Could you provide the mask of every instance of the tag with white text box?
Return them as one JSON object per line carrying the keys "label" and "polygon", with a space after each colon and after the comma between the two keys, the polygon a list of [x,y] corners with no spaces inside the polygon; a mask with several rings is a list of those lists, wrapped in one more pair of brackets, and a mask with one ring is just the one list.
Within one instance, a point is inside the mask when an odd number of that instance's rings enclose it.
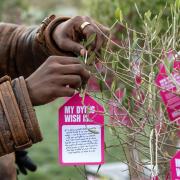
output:
{"label": "tag with white text box", "polygon": [[104,111],[103,107],[87,94],[83,97],[78,93],[71,98],[62,106],[59,109],[59,161],[61,165],[74,165],[103,164],[104,162]]}
{"label": "tag with white text box", "polygon": [[171,176],[171,180],[180,180],[180,152],[179,150],[171,160],[170,163]]}
{"label": "tag with white text box", "polygon": [[[166,107],[169,117],[170,121],[176,121],[177,124],[180,125],[180,96],[178,95],[179,91],[180,81],[180,56],[172,51],[169,51],[167,54],[166,64],[169,64],[165,66],[166,65],[161,64],[160,67],[160,71],[157,76],[156,79],[156,83],[160,89],[160,95]],[[167,68],[169,65],[171,67]],[[169,71],[171,70],[172,72]]]}

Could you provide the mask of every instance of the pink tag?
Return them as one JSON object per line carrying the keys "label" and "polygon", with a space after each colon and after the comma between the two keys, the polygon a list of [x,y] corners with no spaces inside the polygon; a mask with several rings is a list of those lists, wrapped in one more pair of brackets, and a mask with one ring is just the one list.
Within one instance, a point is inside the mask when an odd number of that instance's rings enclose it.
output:
{"label": "pink tag", "polygon": [[150,179],[152,180],[158,180],[158,176],[155,176]]}
{"label": "pink tag", "polygon": [[100,87],[97,80],[93,75],[91,78],[90,76],[90,80],[89,78],[87,85],[89,91],[93,91],[97,92],[100,91]]}
{"label": "pink tag", "polygon": [[[173,57],[174,59],[173,70],[171,74],[172,77],[169,76],[168,75],[164,66],[164,65],[161,64],[160,67],[160,71],[156,79],[156,84],[161,88],[163,88],[160,90],[160,94],[164,103],[165,104],[167,109],[168,115],[171,121],[177,120],[180,116],[180,96],[176,95],[173,93],[171,92],[176,92],[177,90],[177,89],[172,79],[173,76],[175,82],[179,85],[180,85],[180,62],[177,58],[176,60],[175,57],[172,52],[171,50],[168,54],[168,59],[169,57],[171,61]],[[180,120],[176,123],[180,124]]]}
{"label": "pink tag", "polygon": [[170,172],[167,172],[166,177],[166,179],[164,180],[170,180]]}
{"label": "pink tag", "polygon": [[180,180],[180,152],[179,150],[171,160],[170,163],[171,176],[171,180]]}
{"label": "pink tag", "polygon": [[65,165],[70,165],[99,164],[103,164],[104,162],[104,111],[103,107],[87,94],[82,98],[79,93],[77,93],[67,101],[64,105],[59,108],[59,160],[60,164]]}
{"label": "pink tag", "polygon": [[[129,116],[127,111],[122,107],[120,107],[120,103],[116,102],[116,101],[111,99],[108,104],[109,106],[110,122],[112,124],[116,126],[129,126],[129,128],[132,124],[131,119]],[[115,93],[116,96],[121,102],[124,95],[124,91],[122,89],[118,88]]]}

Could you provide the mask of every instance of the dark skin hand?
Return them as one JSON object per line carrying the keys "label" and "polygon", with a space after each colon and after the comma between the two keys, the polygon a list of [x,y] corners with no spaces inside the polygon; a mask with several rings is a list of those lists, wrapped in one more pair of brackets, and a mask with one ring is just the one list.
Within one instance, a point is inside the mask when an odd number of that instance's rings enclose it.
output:
{"label": "dark skin hand", "polygon": [[[85,68],[80,62],[77,58],[69,57],[63,57],[51,56],[29,77],[26,80],[29,92],[30,97],[33,105],[42,105],[50,102],[59,97],[69,96],[69,97],[73,95],[76,89],[80,88],[84,84],[86,83],[90,76],[89,72]],[[106,41],[106,37],[104,37],[109,35],[109,30],[102,25],[97,23],[89,17],[83,16],[76,16],[58,25],[57,26],[54,31],[52,37],[61,51],[67,52],[67,55],[79,56],[84,56],[87,50],[79,43],[84,39],[88,39],[91,35],[96,34],[96,39],[90,45],[90,50],[98,53],[103,45]],[[91,23],[81,30],[81,25],[85,22]]]}
{"label": "dark skin hand", "polygon": [[71,57],[51,56],[29,77],[26,80],[27,85],[30,97],[31,100],[33,105],[42,105],[50,102],[59,97],[72,96],[75,92],[76,89],[81,87],[83,85],[82,84],[86,83],[90,76],[90,73],[85,69],[84,65],[80,63],[80,61],[76,58]]}
{"label": "dark skin hand", "polygon": [[[90,45],[90,50],[98,53],[100,50],[103,44],[107,43],[107,39],[108,38],[104,37],[109,35],[109,29],[103,25],[99,24],[89,17],[85,16],[76,16],[58,25],[55,29],[53,34],[53,38],[56,43],[61,50],[72,53],[72,54],[84,56],[87,49],[80,44],[80,43],[83,39],[87,40],[92,34],[96,34],[96,39]],[[81,25],[85,22],[89,22],[90,24],[84,27],[86,28],[82,29],[81,30]]]}

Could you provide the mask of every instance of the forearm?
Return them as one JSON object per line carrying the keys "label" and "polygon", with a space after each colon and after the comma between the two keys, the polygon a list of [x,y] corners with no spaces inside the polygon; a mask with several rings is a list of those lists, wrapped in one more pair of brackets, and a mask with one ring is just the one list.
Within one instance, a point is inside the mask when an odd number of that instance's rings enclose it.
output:
{"label": "forearm", "polygon": [[8,75],[12,78],[22,76],[26,77],[33,73],[50,55],[64,55],[56,46],[51,37],[51,34],[57,22],[60,23],[63,21],[67,20],[67,18],[58,18],[53,20],[49,20],[48,24],[44,31],[42,31],[43,27],[42,26],[32,27],[28,27],[24,26],[5,23],[0,23],[0,76]]}
{"label": "forearm", "polygon": [[[0,26],[0,37],[1,35],[0,42],[0,70],[1,76],[5,75],[6,74],[12,77],[13,78],[22,75],[26,76],[27,75],[31,73],[36,66],[38,66],[37,62],[35,61],[38,57],[40,63],[40,60],[42,60],[47,57],[47,54],[41,50],[40,46],[36,45],[34,40],[37,29],[38,28],[34,28],[28,27],[15,25],[13,24],[1,23]],[[37,50],[40,53],[36,53]],[[37,48],[36,50],[34,49]]]}

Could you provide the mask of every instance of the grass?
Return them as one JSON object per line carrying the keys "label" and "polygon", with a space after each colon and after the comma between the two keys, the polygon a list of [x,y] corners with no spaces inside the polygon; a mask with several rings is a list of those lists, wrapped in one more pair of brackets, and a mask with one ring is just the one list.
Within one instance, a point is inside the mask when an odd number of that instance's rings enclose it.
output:
{"label": "grass", "polygon": [[[34,173],[30,173],[26,176],[21,175],[19,176],[19,180],[83,180],[84,178],[80,174],[75,167],[63,167],[58,164],[58,136],[57,132],[58,132],[57,126],[58,114],[58,109],[63,102],[63,99],[60,99],[48,105],[37,107],[36,110],[37,116],[39,121],[43,136],[44,140],[40,143],[33,145],[29,150],[29,154],[30,156],[38,166],[38,170]],[[123,158],[121,151],[122,151],[119,147],[117,148],[112,148],[108,149],[109,153],[105,155],[106,162],[110,162],[115,161],[117,160],[108,154],[113,154],[113,156],[118,156],[119,158]],[[105,137],[106,145],[114,144],[118,144],[115,139],[110,132],[109,129],[105,128]]]}

